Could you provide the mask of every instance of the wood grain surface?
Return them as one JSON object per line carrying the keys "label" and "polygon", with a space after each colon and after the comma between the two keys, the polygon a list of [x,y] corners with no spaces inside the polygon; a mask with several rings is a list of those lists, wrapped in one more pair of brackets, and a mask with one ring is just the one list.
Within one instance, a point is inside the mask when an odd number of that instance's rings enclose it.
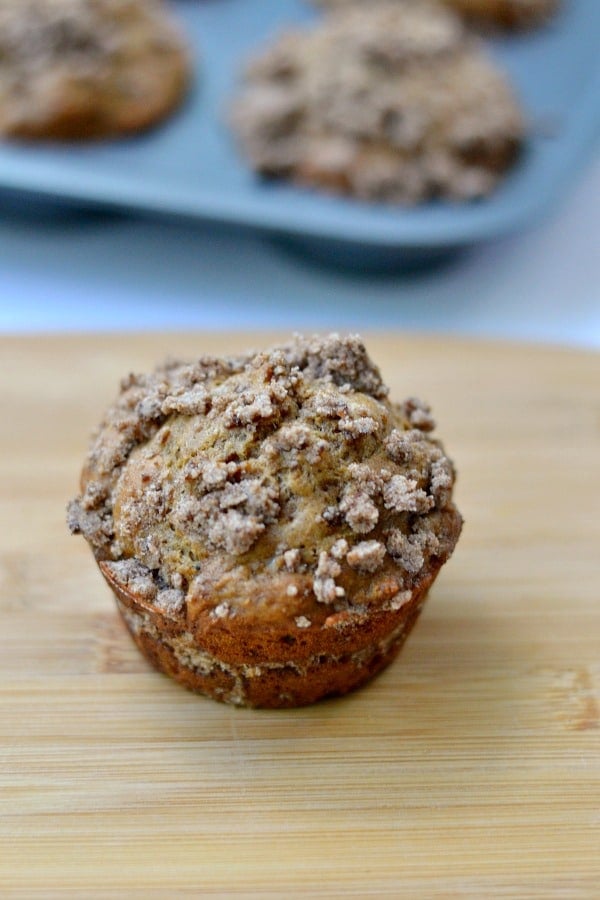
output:
{"label": "wood grain surface", "polygon": [[296,711],[261,712],[232,709],[189,694],[149,668],[130,641],[84,542],[67,535],[64,506],[74,492],[89,433],[126,371],[144,369],[168,355],[227,352],[272,343],[273,335],[4,338],[0,339],[0,614],[0,897],[248,897],[599,898],[600,892],[600,356],[565,350],[375,335],[366,340],[397,400],[414,393],[432,402],[442,436],[460,471],[457,500],[467,522],[458,549],[438,579],[421,620],[396,663],[366,689],[349,697]]}

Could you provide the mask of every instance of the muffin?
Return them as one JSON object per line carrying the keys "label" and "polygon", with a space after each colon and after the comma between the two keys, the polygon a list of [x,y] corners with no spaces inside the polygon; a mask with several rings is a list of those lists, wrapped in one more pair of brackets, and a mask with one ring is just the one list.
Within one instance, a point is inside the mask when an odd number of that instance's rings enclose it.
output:
{"label": "muffin", "polygon": [[222,359],[203,357],[193,363],[171,362],[146,375],[130,375],[97,430],[81,475],[81,493],[68,507],[70,531],[86,537],[136,644],[156,667],[190,689],[234,705],[260,707],[293,707],[354,690],[393,660],[420,613],[429,588],[460,537],[461,518],[452,500],[455,471],[440,442],[431,436],[434,426],[429,407],[413,397],[395,405],[359,337],[300,338],[269,351]]}
{"label": "muffin", "polygon": [[[486,24],[491,24],[498,27],[519,29],[532,27],[548,20],[556,13],[560,0],[440,0],[447,6],[452,8],[469,19]],[[352,3],[360,4],[362,0],[314,0],[318,5],[331,9],[347,6]],[[406,2],[406,0],[397,0],[397,2]],[[412,0],[417,3],[423,0]]]}
{"label": "muffin", "polygon": [[352,5],[330,15],[311,29],[292,31],[280,37],[248,67],[245,84],[233,107],[232,123],[242,149],[252,165],[261,175],[280,177],[369,200],[408,204],[435,198],[467,200],[489,195],[516,159],[523,140],[524,128],[521,110],[504,75],[493,64],[456,15],[437,4],[410,0],[386,0],[367,8]]}
{"label": "muffin", "polygon": [[158,0],[0,0],[0,134],[21,139],[58,139],[73,140],[111,137],[142,130],[156,123],[178,106],[189,85],[191,70],[187,49],[169,14]]}

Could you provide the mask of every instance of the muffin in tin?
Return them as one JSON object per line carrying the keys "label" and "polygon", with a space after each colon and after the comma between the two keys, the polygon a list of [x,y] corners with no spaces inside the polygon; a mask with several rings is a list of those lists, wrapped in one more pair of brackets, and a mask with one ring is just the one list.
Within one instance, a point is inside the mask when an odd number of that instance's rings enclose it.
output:
{"label": "muffin in tin", "polygon": [[436,3],[386,0],[364,8],[352,5],[331,14],[310,28],[289,31],[275,40],[247,69],[246,78],[232,112],[232,123],[241,148],[256,171],[265,176],[280,177],[369,200],[408,204],[439,198],[467,201],[490,194],[517,158],[524,139],[524,120],[517,100],[507,80],[455,14]]}
{"label": "muffin in tin", "polygon": [[140,131],[154,125],[180,104],[191,79],[191,62],[183,37],[160,0],[0,0],[0,134],[18,139],[77,140],[107,138]]}
{"label": "muffin in tin", "polygon": [[434,425],[429,408],[413,397],[395,405],[359,337],[330,337],[301,339],[271,350],[223,359],[204,357],[192,363],[172,362],[147,375],[129,376],[96,433],[81,476],[81,494],[69,505],[69,528],[87,539],[135,641],[155,666],[187,687],[227,703],[258,707],[292,707],[352,691],[392,661],[419,615],[430,586],[458,540],[462,521],[451,496],[456,473],[440,442],[432,436]]}

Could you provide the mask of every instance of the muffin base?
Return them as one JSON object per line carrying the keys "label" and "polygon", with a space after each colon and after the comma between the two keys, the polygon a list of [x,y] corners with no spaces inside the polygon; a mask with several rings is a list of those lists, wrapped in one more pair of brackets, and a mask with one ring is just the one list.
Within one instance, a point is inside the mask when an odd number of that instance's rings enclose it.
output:
{"label": "muffin base", "polygon": [[330,697],[343,695],[362,686],[391,663],[398,653],[417,620],[434,576],[426,579],[413,595],[399,610],[373,613],[369,622],[354,626],[364,631],[365,643],[358,651],[344,652],[345,640],[343,630],[338,634],[339,653],[314,653],[302,661],[272,662],[267,660],[238,665],[223,660],[203,649],[191,633],[183,628],[164,628],[153,613],[140,607],[126,594],[108,582],[117,596],[117,606],[127,627],[137,646],[154,667],[190,690],[231,705],[260,708],[286,708],[302,706]]}

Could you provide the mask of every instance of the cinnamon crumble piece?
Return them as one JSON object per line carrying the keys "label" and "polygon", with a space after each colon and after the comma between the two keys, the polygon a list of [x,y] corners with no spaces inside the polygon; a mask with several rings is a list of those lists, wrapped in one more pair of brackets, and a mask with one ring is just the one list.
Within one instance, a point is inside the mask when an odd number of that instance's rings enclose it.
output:
{"label": "cinnamon crumble piece", "polygon": [[344,515],[347,522],[355,533],[360,534],[368,533],[374,529],[379,519],[379,512],[377,507],[366,491],[357,490],[356,488],[349,487],[345,489],[343,498],[340,504],[339,509]]}
{"label": "cinnamon crumble piece", "polygon": [[418,488],[416,480],[408,478],[404,475],[393,475],[383,489],[383,497],[386,508],[399,512],[411,512],[424,513],[430,510],[435,504],[433,497],[429,497],[422,489]]}
{"label": "cinnamon crumble piece", "polygon": [[380,542],[375,540],[361,542],[355,545],[347,554],[346,559],[349,565],[360,572],[372,573],[378,570],[383,563],[386,553],[386,547]]}
{"label": "cinnamon crumble piece", "polygon": [[301,555],[298,549],[294,548],[287,551],[283,554],[285,565],[289,572],[296,572],[299,570],[301,563]]}
{"label": "cinnamon crumble piece", "polygon": [[402,411],[404,415],[413,427],[423,432],[429,432],[435,430],[435,422],[431,414],[430,407],[417,398],[412,397],[406,400],[402,405]]}
{"label": "cinnamon crumble piece", "polygon": [[338,587],[335,582],[335,578],[340,575],[342,569],[338,562],[333,559],[327,552],[323,551],[319,555],[319,559],[313,580],[313,589],[318,601],[322,603],[333,603],[340,595],[337,589]]}

